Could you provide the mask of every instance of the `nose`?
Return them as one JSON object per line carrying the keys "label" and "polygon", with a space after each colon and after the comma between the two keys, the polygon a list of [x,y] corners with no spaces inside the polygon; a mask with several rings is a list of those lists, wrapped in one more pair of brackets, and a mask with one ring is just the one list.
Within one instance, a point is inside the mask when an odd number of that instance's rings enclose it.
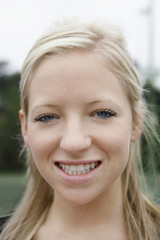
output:
{"label": "nose", "polygon": [[90,147],[92,142],[90,137],[82,124],[78,123],[79,122],[72,121],[72,123],[68,124],[67,125],[63,131],[60,142],[60,148],[67,152],[71,153],[72,154],[77,154],[89,148]]}

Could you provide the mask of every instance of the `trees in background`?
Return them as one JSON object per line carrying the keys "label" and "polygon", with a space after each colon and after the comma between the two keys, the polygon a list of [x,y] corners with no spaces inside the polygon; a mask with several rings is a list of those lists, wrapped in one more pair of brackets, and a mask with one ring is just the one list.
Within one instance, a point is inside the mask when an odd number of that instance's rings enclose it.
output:
{"label": "trees in background", "polygon": [[19,157],[20,147],[20,145],[18,139],[18,134],[20,133],[20,129],[18,113],[19,107],[19,86],[20,74],[16,73],[9,75],[5,74],[4,68],[6,67],[6,63],[2,62],[1,64],[0,62],[0,171],[11,171],[17,171],[22,169],[24,165],[22,161]]}
{"label": "trees in background", "polygon": [[[146,101],[150,114],[150,116],[148,116],[152,121],[154,127],[156,127],[156,131],[155,134],[159,135],[159,139],[160,137],[160,88],[156,87],[154,84],[154,78],[150,77],[149,77],[145,79],[144,89],[146,90],[144,94],[144,100]],[[146,143],[146,140],[142,137],[142,153],[143,169],[147,172],[152,170],[150,169],[153,169],[160,173],[160,154],[157,153],[160,151],[159,147],[159,143],[153,138],[150,139],[152,143],[151,143],[149,147]],[[150,149],[147,148],[151,147],[150,148]]]}

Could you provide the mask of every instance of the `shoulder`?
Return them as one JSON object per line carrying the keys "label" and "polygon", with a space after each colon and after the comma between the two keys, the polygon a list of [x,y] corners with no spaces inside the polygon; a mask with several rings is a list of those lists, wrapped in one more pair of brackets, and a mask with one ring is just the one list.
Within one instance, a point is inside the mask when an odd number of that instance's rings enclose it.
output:
{"label": "shoulder", "polygon": [[0,217],[0,234],[2,232],[4,224],[8,221],[6,220],[9,220],[10,216],[8,215],[9,216],[4,216]]}

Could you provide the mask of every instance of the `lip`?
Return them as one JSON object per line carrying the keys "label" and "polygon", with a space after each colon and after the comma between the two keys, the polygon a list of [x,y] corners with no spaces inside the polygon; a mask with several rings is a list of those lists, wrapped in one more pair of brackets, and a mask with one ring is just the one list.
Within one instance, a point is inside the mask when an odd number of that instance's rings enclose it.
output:
{"label": "lip", "polygon": [[[102,163],[102,161],[98,160],[80,160],[78,161],[56,161],[54,164],[55,169],[62,180],[71,184],[76,184],[85,183],[92,180],[94,177],[99,171],[101,167]],[[75,165],[86,164],[92,163],[94,162],[99,162],[99,165],[95,168],[89,172],[86,173],[81,175],[70,175],[65,172],[55,164],[58,163],[71,165]]]}

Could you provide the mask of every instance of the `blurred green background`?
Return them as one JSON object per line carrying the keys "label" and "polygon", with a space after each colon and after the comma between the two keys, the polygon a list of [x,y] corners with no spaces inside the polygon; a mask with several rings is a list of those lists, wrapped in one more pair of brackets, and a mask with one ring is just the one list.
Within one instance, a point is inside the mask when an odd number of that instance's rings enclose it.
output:
{"label": "blurred green background", "polygon": [[[0,216],[12,212],[22,195],[25,185],[25,162],[24,157],[19,155],[21,148],[22,141],[20,135],[20,126],[18,114],[19,108],[19,85],[20,75],[17,71],[17,73],[8,74],[6,70],[7,64],[6,62],[0,62]],[[151,171],[151,165],[150,156],[148,152],[148,148],[144,139],[142,139],[143,163],[144,172],[147,177],[148,188],[147,189],[148,193],[153,197],[158,200],[160,197],[160,158],[155,151],[153,152],[154,164],[154,171]],[[156,87],[155,83],[155,79],[156,73],[148,74],[144,77],[144,88],[147,90],[144,96],[144,99],[147,103],[149,107],[152,112],[152,118],[158,134],[160,133],[160,88]],[[154,176],[156,176],[156,183],[153,176]]]}

